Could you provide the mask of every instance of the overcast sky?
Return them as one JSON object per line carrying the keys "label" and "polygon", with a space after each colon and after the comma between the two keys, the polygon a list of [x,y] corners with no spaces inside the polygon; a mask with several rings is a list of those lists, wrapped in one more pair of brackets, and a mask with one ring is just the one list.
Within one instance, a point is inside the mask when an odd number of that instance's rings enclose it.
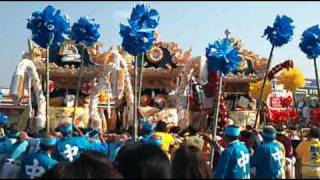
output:
{"label": "overcast sky", "polygon": [[[181,1],[173,2],[153,2],[143,1],[159,11],[160,15],[160,22],[159,26],[161,39],[178,43],[183,50],[187,50],[192,47],[192,55],[196,56],[205,54],[205,49],[208,43],[220,38],[224,37],[224,32],[227,27],[231,33],[231,36],[242,40],[246,48],[253,51],[257,54],[264,57],[268,57],[271,46],[268,40],[262,37],[264,29],[268,26],[272,24],[277,14],[290,16],[294,21],[294,35],[292,41],[280,48],[276,48],[274,52],[273,66],[287,59],[293,59],[296,66],[304,72],[306,77],[315,78],[314,72],[313,61],[307,59],[305,55],[301,52],[298,46],[302,32],[307,28],[320,23],[320,2],[226,2],[185,2]],[[0,20],[1,24],[0,39],[1,44],[0,53],[0,87],[9,87],[11,81],[11,77],[17,64],[21,58],[22,52],[28,50],[27,41],[32,32],[26,28],[27,19],[34,11],[43,9],[48,5],[52,5],[56,8],[69,15],[72,23],[76,21],[81,16],[87,15],[96,19],[96,22],[100,24],[101,41],[104,45],[103,49],[107,49],[112,45],[117,45],[121,44],[121,38],[119,34],[119,23],[126,23],[133,6],[138,2],[131,1],[121,2],[78,2],[74,1],[66,2],[24,2],[0,2]]]}

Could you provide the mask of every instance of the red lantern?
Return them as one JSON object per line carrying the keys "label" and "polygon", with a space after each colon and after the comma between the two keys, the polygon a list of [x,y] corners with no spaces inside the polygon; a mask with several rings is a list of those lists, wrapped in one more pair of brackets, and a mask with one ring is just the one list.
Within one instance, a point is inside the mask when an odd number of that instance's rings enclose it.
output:
{"label": "red lantern", "polygon": [[53,92],[56,86],[54,81],[50,80],[49,83],[49,91],[50,93]]}

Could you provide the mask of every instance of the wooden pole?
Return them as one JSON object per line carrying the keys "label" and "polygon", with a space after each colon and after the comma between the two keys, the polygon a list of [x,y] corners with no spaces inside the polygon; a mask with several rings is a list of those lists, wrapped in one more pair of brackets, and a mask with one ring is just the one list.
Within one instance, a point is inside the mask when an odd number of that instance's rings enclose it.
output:
{"label": "wooden pole", "polygon": [[140,72],[139,76],[140,75],[139,79],[139,83],[138,96],[138,109],[140,106],[141,101],[140,103],[141,94],[143,79],[143,71],[144,57],[144,53],[140,53],[138,57],[140,65],[139,66]]}
{"label": "wooden pole", "polygon": [[49,115],[49,101],[50,97],[49,90],[49,80],[50,82],[49,75],[49,52],[50,46],[48,46],[47,49],[47,53],[46,70],[46,123],[47,123],[46,125],[47,133],[50,133],[50,124],[49,120],[50,122]]}
{"label": "wooden pole", "polygon": [[258,119],[262,104],[263,101],[262,98],[264,91],[265,86],[267,78],[268,72],[270,68],[271,63],[274,49],[275,46],[273,44],[272,46],[269,57],[266,71],[265,72],[264,78],[261,90],[260,91],[259,100],[258,107],[256,115],[254,127],[257,128],[258,124],[258,122],[257,124]]}
{"label": "wooden pole", "polygon": [[[216,109],[214,115],[215,115],[214,118],[213,126],[212,131],[212,138],[213,142],[215,141],[217,129],[218,120],[219,116],[220,104],[220,100],[222,88],[222,78],[223,78],[221,73],[219,73],[219,86],[218,91],[217,100],[212,103],[217,103]],[[211,158],[210,165],[211,169],[213,169],[214,153],[214,147],[212,144],[211,153]]]}
{"label": "wooden pole", "polygon": [[318,97],[318,101],[320,98],[320,92],[319,83],[318,72],[316,58],[314,58],[314,62],[315,72],[317,87]]}
{"label": "wooden pole", "polygon": [[81,52],[81,60],[80,67],[78,73],[78,82],[76,91],[76,95],[74,105],[74,110],[72,124],[74,124],[75,123],[76,113],[77,108],[78,104],[78,102],[80,91],[81,86],[82,82],[82,71],[84,63],[84,53],[86,46],[83,45],[83,48]]}
{"label": "wooden pole", "polygon": [[137,56],[135,56],[134,73],[134,141],[137,142],[138,138],[138,128],[137,111],[137,106],[138,102],[136,101],[138,101],[137,94],[137,78],[138,60]]}
{"label": "wooden pole", "polygon": [[297,114],[300,127],[299,130],[300,128],[300,134],[302,138],[302,122],[299,116],[298,109],[297,108],[297,104],[295,96],[295,92],[291,92],[293,93],[293,100],[295,109]]}

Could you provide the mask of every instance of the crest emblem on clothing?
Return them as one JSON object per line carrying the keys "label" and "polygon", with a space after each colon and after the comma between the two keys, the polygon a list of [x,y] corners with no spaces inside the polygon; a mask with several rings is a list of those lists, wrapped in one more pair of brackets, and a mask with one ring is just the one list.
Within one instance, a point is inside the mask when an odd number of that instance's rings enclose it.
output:
{"label": "crest emblem on clothing", "polygon": [[70,160],[68,161],[73,161],[74,159],[74,155],[75,157],[78,153],[79,149],[77,146],[71,146],[70,144],[66,144],[65,146],[66,150],[64,151],[63,152],[63,156],[64,158]]}
{"label": "crest emblem on clothing", "polygon": [[34,159],[33,161],[33,165],[26,165],[26,175],[27,175],[32,179],[37,178],[35,177],[40,177],[45,171],[45,169],[41,166],[39,166],[39,163],[37,159]]}
{"label": "crest emblem on clothing", "polygon": [[243,169],[243,172],[246,172],[246,166],[249,162],[249,154],[247,153],[242,152],[244,151],[240,151],[240,154],[241,156],[237,161],[238,166],[242,169]]}

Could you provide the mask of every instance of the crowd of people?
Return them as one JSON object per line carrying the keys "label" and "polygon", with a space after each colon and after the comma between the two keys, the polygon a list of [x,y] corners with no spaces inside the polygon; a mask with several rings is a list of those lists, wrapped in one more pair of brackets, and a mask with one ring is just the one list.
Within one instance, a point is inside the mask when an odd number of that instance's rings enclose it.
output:
{"label": "crowd of people", "polygon": [[[172,127],[160,120],[155,124],[141,118],[140,124],[139,137],[136,142],[132,137],[133,133],[125,131],[116,133],[104,133],[95,128],[81,129],[69,123],[62,124],[49,134],[41,133],[34,134],[20,130],[15,123],[9,125],[1,124],[4,133],[0,140],[0,178],[25,178],[29,179],[40,178],[48,179],[55,178],[150,178],[231,178],[246,179],[259,178],[286,178],[290,179],[299,178],[320,178],[320,127],[314,127],[303,133],[303,137],[299,136],[298,130],[289,129],[284,125],[277,126],[267,125],[260,131],[248,126],[243,128],[236,124],[231,124],[218,129],[217,137],[214,141],[190,125],[187,129],[179,129],[179,127]],[[210,157],[207,153],[206,141],[214,150],[213,167],[210,166]]]}

